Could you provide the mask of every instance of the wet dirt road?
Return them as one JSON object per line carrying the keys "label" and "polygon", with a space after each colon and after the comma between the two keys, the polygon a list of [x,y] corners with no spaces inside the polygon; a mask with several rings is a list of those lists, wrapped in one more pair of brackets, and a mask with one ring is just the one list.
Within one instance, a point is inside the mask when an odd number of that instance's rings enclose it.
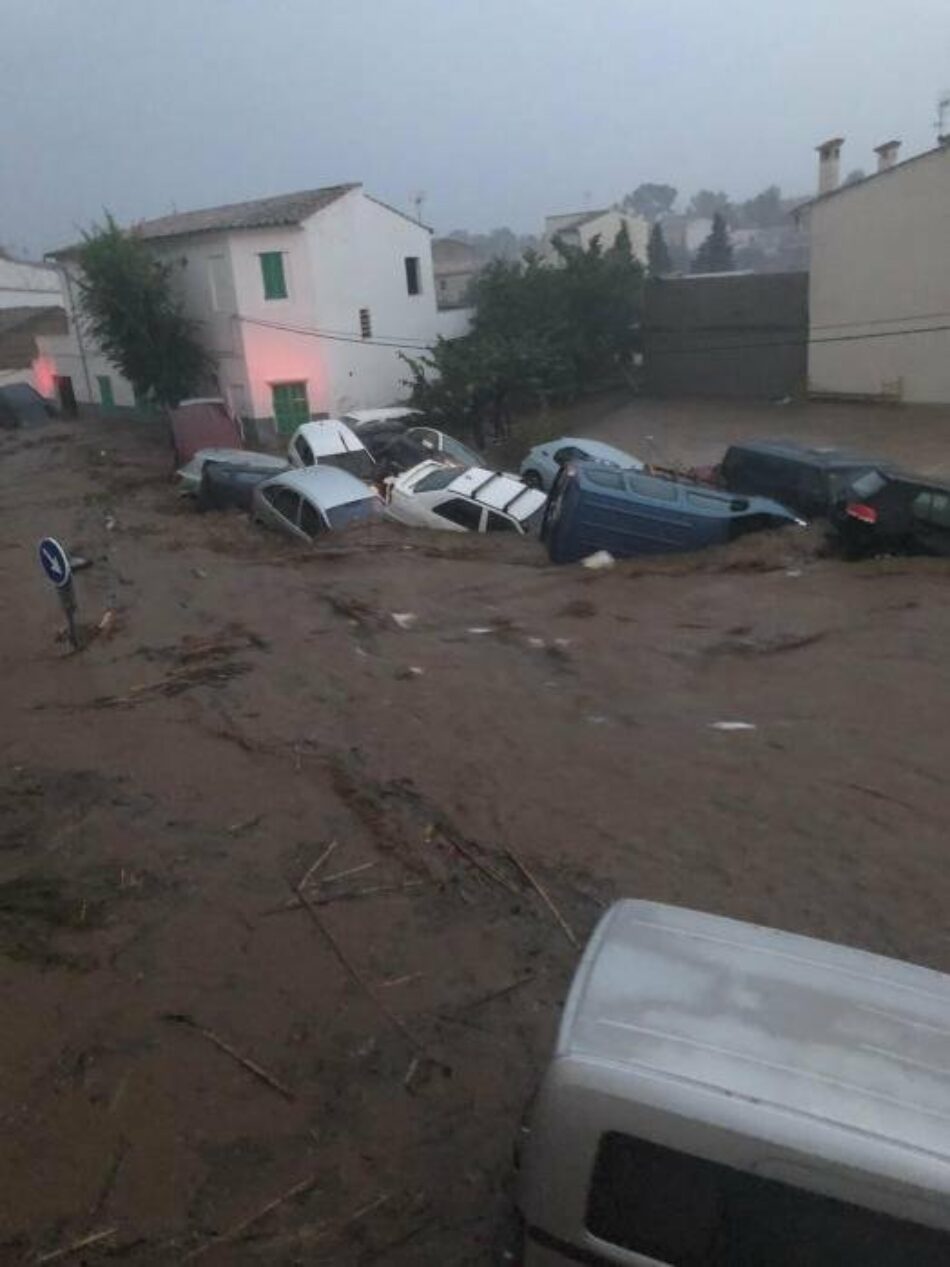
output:
{"label": "wet dirt road", "polygon": [[[0,810],[0,1263],[21,1263],[94,1238],[68,1262],[238,1264],[487,1264],[518,1117],[550,1046],[578,948],[608,901],[621,894],[673,902],[844,941],[950,971],[946,706],[950,565],[940,560],[883,560],[852,566],[817,557],[815,532],[751,540],[691,558],[626,563],[604,573],[550,568],[537,544],[407,532],[384,526],[305,551],[230,514],[199,517],[169,489],[169,456],[153,434],[129,424],[86,424],[0,438],[2,663]],[[83,622],[115,610],[115,625],[75,657],[53,639],[60,617],[35,561],[35,540],[48,531],[95,560],[77,579]],[[717,731],[721,720],[749,721],[755,730]],[[296,886],[321,857],[303,903]]]}

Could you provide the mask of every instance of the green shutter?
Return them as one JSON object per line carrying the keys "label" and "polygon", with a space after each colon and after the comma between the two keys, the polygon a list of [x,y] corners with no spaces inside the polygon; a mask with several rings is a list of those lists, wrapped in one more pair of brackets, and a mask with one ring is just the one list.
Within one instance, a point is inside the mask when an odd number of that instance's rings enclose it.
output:
{"label": "green shutter", "polygon": [[104,411],[112,411],[115,407],[115,402],[112,384],[110,375],[98,375],[97,380],[100,396],[101,404]]}
{"label": "green shutter", "polygon": [[266,252],[259,255],[265,299],[270,300],[282,299],[287,297],[287,291],[283,260],[283,254],[279,252]]}
{"label": "green shutter", "polygon": [[272,397],[273,411],[278,430],[282,434],[290,434],[300,425],[309,420],[310,412],[306,382],[272,383]]}

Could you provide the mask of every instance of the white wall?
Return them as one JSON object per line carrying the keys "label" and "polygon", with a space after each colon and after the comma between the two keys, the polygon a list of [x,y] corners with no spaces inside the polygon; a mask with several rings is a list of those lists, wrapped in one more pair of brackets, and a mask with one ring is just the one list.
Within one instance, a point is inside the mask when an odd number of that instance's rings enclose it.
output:
{"label": "white wall", "polygon": [[439,310],[436,315],[436,326],[437,334],[446,339],[454,339],[469,333],[475,308],[454,308]]}
{"label": "white wall", "polygon": [[584,224],[577,229],[582,247],[587,248],[595,237],[599,236],[602,249],[607,249],[613,245],[621,226],[625,224],[628,230],[634,255],[641,263],[646,264],[650,225],[644,217],[628,214],[612,209],[595,219]]}
{"label": "white wall", "polygon": [[55,269],[41,265],[10,260],[0,257],[0,308],[43,306],[63,306],[63,298],[58,274]]}
{"label": "white wall", "polygon": [[[948,147],[920,157],[813,204],[809,210],[811,256],[809,301],[810,313],[809,387],[812,392],[900,397],[909,402],[950,402],[950,330],[932,329],[950,325],[950,151]],[[931,333],[897,333],[931,327]]]}

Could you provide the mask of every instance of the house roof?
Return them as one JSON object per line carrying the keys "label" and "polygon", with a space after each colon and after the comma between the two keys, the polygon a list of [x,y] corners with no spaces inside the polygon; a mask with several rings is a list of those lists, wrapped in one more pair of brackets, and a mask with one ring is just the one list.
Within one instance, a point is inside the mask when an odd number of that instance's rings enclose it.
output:
{"label": "house roof", "polygon": [[[330,205],[348,193],[361,187],[359,181],[186,212],[140,221],[130,227],[137,236],[150,240],[157,240],[210,232],[253,229],[297,224]],[[47,254],[54,258],[75,253],[77,243]]]}
{"label": "house roof", "polygon": [[[791,210],[790,214],[797,219],[800,213],[817,204],[826,202],[848,191],[861,188],[872,182],[884,177],[889,177],[915,163],[939,153],[950,155],[950,142],[945,141],[940,144],[884,169],[872,173],[859,180],[841,184],[829,191],[802,202]],[[884,148],[895,143],[891,142],[879,148]]]}
{"label": "house roof", "polygon": [[569,213],[560,213],[546,217],[546,231],[553,235],[567,231],[572,231],[608,213],[612,209],[608,208]]}

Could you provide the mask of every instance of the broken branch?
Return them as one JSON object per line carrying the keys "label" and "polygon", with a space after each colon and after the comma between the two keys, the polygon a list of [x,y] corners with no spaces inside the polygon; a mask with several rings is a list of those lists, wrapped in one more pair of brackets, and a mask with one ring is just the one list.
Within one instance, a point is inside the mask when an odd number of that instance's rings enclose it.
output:
{"label": "broken branch", "polygon": [[238,1051],[213,1031],[202,1026],[186,1014],[164,1014],[164,1019],[189,1027],[199,1033],[240,1064],[257,1078],[289,1101],[295,1100],[295,1093],[270,1074],[258,1064]]}
{"label": "broken branch", "polygon": [[580,944],[575,934],[551,898],[525,864],[510,848],[508,854],[515,866],[541,898],[559,925],[572,946],[576,947]]}
{"label": "broken branch", "polygon": [[116,1235],[117,1228],[111,1228],[90,1234],[59,1249],[38,1256],[35,1260],[37,1264],[45,1264],[59,1261],[75,1253],[99,1243]]}
{"label": "broken branch", "polygon": [[186,1262],[191,1261],[216,1246],[232,1242],[237,1239],[249,1228],[261,1220],[274,1210],[291,1199],[312,1189],[318,1183],[318,1176],[315,1175],[297,1184],[269,1202],[259,1210],[233,1226],[225,1232],[207,1241],[186,1255],[181,1261]]}
{"label": "broken branch", "polygon": [[310,867],[300,881],[298,887],[305,887],[313,875],[327,860],[337,846],[336,840],[330,842],[316,860]]}

